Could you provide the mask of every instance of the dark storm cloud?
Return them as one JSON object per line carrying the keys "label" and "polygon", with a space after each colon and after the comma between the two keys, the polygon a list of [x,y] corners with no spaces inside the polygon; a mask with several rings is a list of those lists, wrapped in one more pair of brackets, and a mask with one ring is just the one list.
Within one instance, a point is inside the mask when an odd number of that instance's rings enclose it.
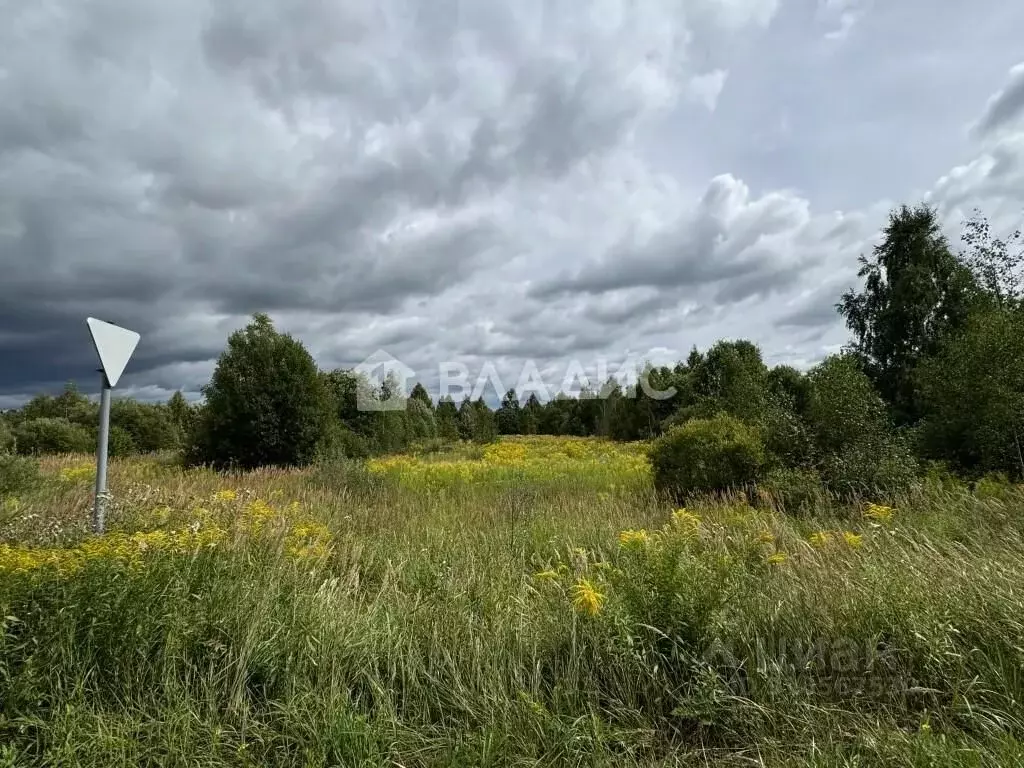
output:
{"label": "dark storm cloud", "polygon": [[[715,147],[732,99],[759,105],[765,99],[742,89],[752,63],[773,72],[774,55],[759,61],[751,44],[763,36],[816,62],[824,55],[801,30],[765,28],[779,10],[776,0],[607,1],[595,6],[530,0],[506,4],[486,0],[297,2],[61,0],[13,7],[0,26],[0,402],[76,377],[87,384],[96,367],[83,318],[95,315],[140,331],[144,337],[125,375],[125,390],[157,397],[180,386],[196,392],[228,335],[256,311],[269,311],[279,326],[304,340],[325,368],[353,361],[381,346],[425,371],[458,354],[556,361],[654,347],[666,349],[769,329],[808,359],[821,351],[811,337],[818,312],[791,302],[863,251],[881,212],[822,213],[789,185],[802,148],[797,147],[755,185],[742,181],[748,149],[702,164],[710,142],[693,143],[693,124],[705,120]],[[939,181],[933,192],[950,207],[980,198],[1020,200],[1023,136],[1009,132],[1019,114],[1019,74],[991,101],[981,124],[1000,140]],[[843,126],[806,123],[798,110],[789,116],[796,127],[811,125],[823,141]]]}
{"label": "dark storm cloud", "polygon": [[1015,66],[1010,70],[1008,80],[1004,87],[990,98],[981,117],[976,125],[976,130],[982,135],[991,133],[1014,122],[1024,114],[1024,62]]}
{"label": "dark storm cloud", "polygon": [[647,287],[688,289],[689,293],[708,285],[724,284],[717,294],[722,301],[737,301],[752,295],[766,295],[776,288],[792,282],[801,265],[794,262],[789,241],[772,240],[778,236],[794,236],[808,219],[803,200],[777,193],[752,201],[745,185],[730,176],[713,179],[695,211],[643,242],[635,235],[617,244],[601,257],[571,274],[540,283],[532,293],[540,298],[571,292],[602,293],[628,288]]}
{"label": "dark storm cloud", "polygon": [[108,317],[144,333],[132,370],[138,379],[175,361],[208,360],[251,311],[341,314],[396,311],[412,298],[441,295],[504,257],[510,238],[499,195],[505,186],[555,182],[582,161],[618,147],[651,106],[671,99],[673,68],[683,59],[664,23],[667,5],[622,17],[620,32],[610,36],[605,19],[547,9],[458,2],[426,9],[402,2],[339,4],[308,0],[292,3],[139,3],[126,10],[107,0],[64,5],[59,16],[20,10],[0,34],[0,254],[5,276],[0,291],[6,312],[0,392],[63,379],[91,364],[79,329],[86,314]]}

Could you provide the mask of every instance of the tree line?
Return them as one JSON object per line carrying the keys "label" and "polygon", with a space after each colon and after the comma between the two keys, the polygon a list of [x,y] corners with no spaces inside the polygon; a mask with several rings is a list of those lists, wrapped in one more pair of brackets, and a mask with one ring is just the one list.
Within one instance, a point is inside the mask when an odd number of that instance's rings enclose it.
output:
{"label": "tree line", "polygon": [[[840,296],[836,307],[852,335],[846,348],[805,372],[784,365],[768,367],[755,343],[726,339],[671,366],[646,366],[639,374],[648,387],[606,381],[600,390],[558,395],[547,402],[509,390],[494,410],[482,398],[434,401],[418,383],[399,410],[359,408],[370,399],[389,402],[398,384],[390,379],[378,388],[352,370],[322,371],[300,341],[276,329],[263,313],[229,337],[200,405],[188,403],[180,393],[157,405],[118,398],[111,407],[111,454],[179,449],[187,462],[223,468],[306,464],[318,457],[361,457],[458,440],[487,442],[500,435],[532,434],[600,436],[616,440],[642,440],[685,434],[683,458],[694,465],[693,446],[748,444],[758,475],[789,473],[789,479],[811,478],[835,491],[896,485],[928,466],[941,466],[970,477],[993,472],[1024,479],[1024,280],[1021,273],[1024,240],[1019,231],[999,239],[979,213],[965,223],[962,247],[955,251],[943,235],[934,208],[901,206],[893,210],[873,252],[860,258],[861,287]],[[56,397],[41,395],[0,419],[0,448],[27,454],[94,450],[98,406],[71,386]],[[672,389],[676,395],[662,400],[647,393]]]}

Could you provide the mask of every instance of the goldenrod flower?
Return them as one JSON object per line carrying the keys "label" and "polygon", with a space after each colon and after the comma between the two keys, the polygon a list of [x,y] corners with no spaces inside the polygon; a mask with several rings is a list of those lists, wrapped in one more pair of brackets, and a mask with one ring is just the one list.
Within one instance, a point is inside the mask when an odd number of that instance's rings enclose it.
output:
{"label": "goldenrod flower", "polygon": [[595,616],[599,613],[606,598],[591,582],[585,579],[581,579],[575,586],[573,592],[573,604],[578,611],[589,616]]}
{"label": "goldenrod flower", "polygon": [[853,548],[858,548],[862,546],[862,536],[850,531],[843,531],[843,537],[847,545]]}
{"label": "goldenrod flower", "polygon": [[690,512],[685,508],[681,508],[674,511],[672,515],[672,522],[674,526],[685,531],[695,531],[701,524],[701,519],[697,514]]}
{"label": "goldenrod flower", "polygon": [[224,489],[216,492],[213,496],[213,500],[217,502],[231,502],[237,500],[237,492],[233,489]]}
{"label": "goldenrod flower", "polygon": [[637,547],[642,546],[648,542],[650,537],[645,529],[636,530],[630,529],[621,531],[618,536],[620,545],[624,547]]}
{"label": "goldenrod flower", "polygon": [[831,534],[826,531],[821,531],[810,534],[809,541],[812,546],[819,548],[826,546],[831,540]]}
{"label": "goldenrod flower", "polygon": [[863,516],[878,522],[889,522],[893,518],[895,511],[893,508],[887,506],[875,504],[869,504]]}
{"label": "goldenrod flower", "polygon": [[769,531],[762,531],[758,536],[758,542],[764,544],[769,544],[774,543],[775,539],[774,535]]}
{"label": "goldenrod flower", "polygon": [[80,466],[62,468],[60,472],[60,479],[67,482],[74,482],[94,479],[95,475],[95,467],[91,464],[78,465]]}
{"label": "goldenrod flower", "polygon": [[783,552],[776,552],[766,558],[766,562],[771,565],[778,565],[784,563],[788,559],[788,555]]}

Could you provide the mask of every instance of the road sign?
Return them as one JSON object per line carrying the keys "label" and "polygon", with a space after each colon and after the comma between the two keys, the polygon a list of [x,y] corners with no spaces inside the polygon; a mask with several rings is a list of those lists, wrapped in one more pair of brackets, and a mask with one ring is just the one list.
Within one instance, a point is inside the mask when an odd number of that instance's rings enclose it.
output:
{"label": "road sign", "polygon": [[102,378],[101,383],[100,418],[98,438],[95,502],[93,518],[93,528],[96,533],[103,533],[107,492],[106,484],[111,390],[118,382],[126,366],[140,339],[140,335],[133,331],[90,317],[87,322],[93,342],[101,363]]}
{"label": "road sign", "polygon": [[109,386],[115,387],[126,366],[140,339],[140,335],[135,332],[107,322],[89,317],[87,322],[93,341]]}

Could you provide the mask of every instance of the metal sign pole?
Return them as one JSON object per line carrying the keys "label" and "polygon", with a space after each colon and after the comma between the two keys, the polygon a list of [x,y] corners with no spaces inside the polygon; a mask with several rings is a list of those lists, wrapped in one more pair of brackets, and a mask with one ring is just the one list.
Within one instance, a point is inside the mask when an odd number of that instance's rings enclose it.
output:
{"label": "metal sign pole", "polygon": [[105,519],[105,508],[107,492],[106,482],[107,470],[111,388],[105,372],[100,368],[102,378],[101,389],[99,431],[97,454],[97,462],[95,500],[93,519],[93,529],[95,533],[100,534],[104,533]]}
{"label": "metal sign pole", "polygon": [[102,534],[104,530],[107,495],[106,483],[111,389],[117,385],[140,338],[138,333],[89,316],[86,320],[101,366],[102,382],[100,406],[100,418],[97,453],[96,497],[92,524],[95,533]]}

